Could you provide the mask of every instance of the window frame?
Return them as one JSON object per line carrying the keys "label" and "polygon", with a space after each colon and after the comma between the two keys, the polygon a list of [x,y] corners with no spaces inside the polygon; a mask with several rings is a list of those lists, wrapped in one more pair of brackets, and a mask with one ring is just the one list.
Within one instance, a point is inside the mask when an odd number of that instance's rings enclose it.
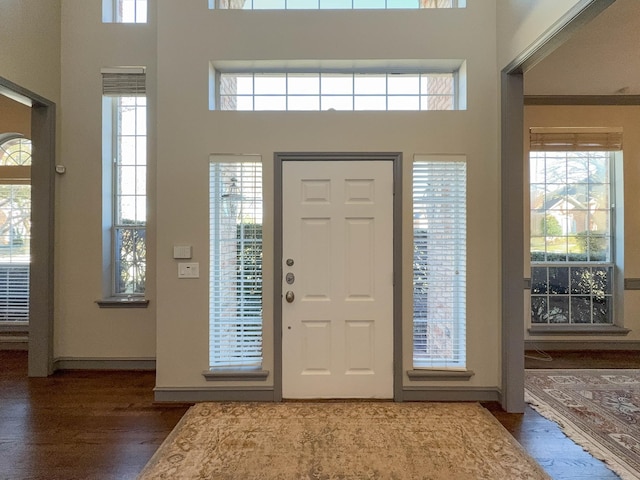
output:
{"label": "window frame", "polygon": [[[532,321],[532,275],[525,279],[529,298],[526,319],[529,333],[533,335],[575,334],[580,335],[593,335],[608,334],[623,335],[628,334],[630,330],[624,327],[624,182],[623,159],[623,129],[616,127],[530,127],[530,137],[529,152],[525,158],[529,165],[532,152],[585,152],[606,152],[609,157],[610,250],[611,256],[608,262],[594,261],[581,263],[589,267],[610,266],[613,270],[611,282],[611,323],[541,323]],[[530,164],[526,174],[529,186],[527,205],[527,216],[529,220],[525,240],[527,244],[525,251],[531,252],[532,225],[531,214],[532,209],[531,198],[531,168]],[[546,263],[549,267],[558,266],[570,267],[580,265],[579,261],[570,261]],[[545,263],[533,261],[529,252],[528,262],[529,268]]]}
{"label": "window frame", "polygon": [[[429,371],[446,371],[452,373],[458,372],[461,376],[469,377],[473,374],[467,368],[467,334],[466,294],[467,246],[467,160],[465,156],[449,155],[415,155],[412,168],[413,251],[412,257],[413,273],[413,320],[412,361],[413,371],[409,372],[409,377],[414,381],[430,375]],[[449,202],[441,200],[432,203],[433,208],[441,209],[446,203],[456,217],[453,229],[449,224],[449,235],[439,242],[441,247],[446,246],[448,250],[452,247],[455,252],[452,259],[444,267],[449,269],[450,275],[442,274],[436,276],[435,287],[441,289],[438,299],[449,295],[453,317],[449,322],[440,318],[435,321],[437,326],[453,323],[452,359],[442,358],[427,359],[429,352],[424,352],[422,359],[416,349],[417,342],[416,331],[423,324],[428,329],[428,318],[420,320],[416,317],[416,301],[425,302],[422,298],[418,300],[416,289],[416,242],[417,216],[425,214],[429,201],[418,203],[415,190],[419,187],[427,188],[434,186],[434,190],[429,192],[429,199],[438,197],[447,193],[441,188],[445,185],[456,187],[448,192],[453,194],[453,200]],[[437,178],[433,185],[429,182],[420,183],[416,181],[417,175],[437,174],[439,169],[446,172],[441,178]],[[435,218],[434,228],[447,228],[441,220],[446,217],[454,218],[439,211]],[[431,275],[423,270],[422,275]],[[422,267],[427,267],[429,259]],[[433,168],[430,173],[426,171]],[[417,171],[420,164],[421,170]]]}
{"label": "window frame", "polygon": [[[229,379],[230,372],[240,380],[264,380],[269,373],[262,370],[264,345],[263,286],[264,277],[262,266],[264,216],[263,163],[260,155],[210,155],[209,180],[210,196],[209,201],[210,261],[209,286],[209,369],[202,374],[209,380],[224,378]],[[252,262],[246,269],[239,270],[236,264],[223,266],[224,246],[234,248],[226,253],[243,266],[246,259]],[[242,326],[240,335],[231,337],[220,334],[222,328],[232,324]],[[247,175],[237,178],[238,174],[223,179],[223,169],[247,169]],[[234,229],[233,238],[224,239],[223,224],[226,210],[227,221],[230,216],[236,217],[226,227],[228,233]],[[253,225],[254,236],[238,237],[238,232],[244,232],[247,225]],[[226,308],[232,310],[231,317],[222,319],[222,311]],[[249,198],[242,194],[244,184],[253,193]],[[256,296],[255,287],[260,284],[259,305],[255,304]],[[233,353],[221,355],[214,345]],[[222,299],[236,298],[225,306],[220,304]],[[254,249],[247,258],[243,257],[246,248]],[[255,316],[255,308],[259,308],[259,317]],[[248,275],[252,276],[247,283],[244,278]],[[229,180],[229,185],[223,185],[223,180]],[[231,281],[240,275],[241,281]],[[259,238],[255,234],[259,230]]]}
{"label": "window frame", "polygon": [[[209,9],[216,10],[373,10],[408,10],[431,9],[449,9],[466,8],[467,0],[444,0],[446,2],[451,4],[451,6],[439,6],[439,2],[443,0],[426,0],[425,3],[431,3],[432,7],[427,5],[423,6],[420,5],[421,1],[418,1],[416,6],[390,6],[391,0],[380,0],[385,6],[357,7],[356,4],[357,0],[347,0],[352,4],[349,6],[342,6],[330,8],[321,8],[322,0],[317,0],[317,7],[306,7],[288,8],[288,2],[292,0],[281,0],[284,7],[270,8],[255,8],[254,0],[248,0],[252,7],[246,8],[230,7],[232,0],[208,0]],[[227,6],[223,6],[226,1]]]}
{"label": "window frame", "polygon": [[[400,112],[455,111],[466,109],[466,80],[462,80],[466,74],[466,61],[456,61],[457,66],[453,68],[379,68],[371,67],[360,69],[323,68],[315,69],[300,68],[262,69],[231,68],[211,66],[210,109],[220,111],[253,112],[321,112],[332,110],[347,112]],[[223,84],[224,78],[234,76],[243,77],[251,77],[252,91],[246,94],[225,95]],[[255,93],[255,81],[258,76],[283,77],[285,82],[284,92],[276,93]],[[289,93],[289,77],[301,77],[306,75],[318,79],[318,93]],[[326,93],[322,91],[322,77],[343,76],[351,79],[351,88],[349,93]],[[410,94],[389,92],[390,79],[397,78],[403,75],[417,77],[418,91]],[[356,80],[361,79],[385,76],[384,92],[368,93],[356,92]],[[424,80],[430,76],[437,77],[447,77],[451,79],[451,91],[446,93],[422,91]],[[317,108],[289,108],[290,100],[296,98],[310,98],[317,99]],[[330,98],[342,98],[351,100],[351,108],[323,108],[322,102]],[[389,100],[402,98],[415,99],[418,103],[418,108],[389,108]],[[384,99],[385,108],[357,108],[357,99],[378,98]],[[256,108],[256,99],[277,98],[284,101],[284,108]],[[251,99],[251,108],[224,108],[230,103],[224,100],[233,97],[236,101],[241,98]],[[429,103],[441,96],[446,102],[451,104],[450,108],[429,108]]]}
{"label": "window frame", "polygon": [[[102,230],[103,259],[102,298],[96,302],[100,307],[107,308],[130,307],[145,307],[149,303],[146,298],[147,246],[146,236],[148,225],[148,207],[149,199],[147,190],[148,182],[148,98],[146,92],[146,76],[144,67],[102,68],[103,82],[103,94],[102,101],[103,109]],[[134,261],[136,273],[141,264],[145,279],[133,281],[139,287],[133,291],[120,290],[118,274],[123,261],[118,250],[118,233],[125,230],[132,231]],[[124,194],[119,190],[120,180],[120,137],[129,137],[135,139],[127,157],[134,160],[127,162],[126,167],[135,168],[133,195]],[[129,99],[131,103],[135,97],[134,105],[125,105],[124,108],[135,108],[134,133],[120,135],[121,107],[122,99]],[[118,220],[120,209],[120,197],[134,196],[134,224],[125,223]],[[136,257],[138,253],[138,245],[142,245],[143,259]],[[144,218],[141,222],[137,217],[141,211]],[[138,178],[139,169],[143,171],[143,176]],[[140,198],[144,202],[142,206],[138,205]],[[144,102],[139,102],[138,98],[145,98]],[[142,114],[144,124],[140,124]]]}

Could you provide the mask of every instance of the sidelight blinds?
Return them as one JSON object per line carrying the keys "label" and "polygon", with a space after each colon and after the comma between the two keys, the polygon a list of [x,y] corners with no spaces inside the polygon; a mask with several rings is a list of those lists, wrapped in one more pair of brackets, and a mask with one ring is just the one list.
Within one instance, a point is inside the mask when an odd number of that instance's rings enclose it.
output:
{"label": "sidelight blinds", "polygon": [[442,157],[416,156],[413,165],[413,233],[414,243],[413,266],[413,368],[466,368],[466,162],[460,157],[442,160]]}
{"label": "sidelight blinds", "polygon": [[210,170],[210,368],[259,368],[262,363],[262,166],[257,156],[237,156],[215,155],[211,157]]}

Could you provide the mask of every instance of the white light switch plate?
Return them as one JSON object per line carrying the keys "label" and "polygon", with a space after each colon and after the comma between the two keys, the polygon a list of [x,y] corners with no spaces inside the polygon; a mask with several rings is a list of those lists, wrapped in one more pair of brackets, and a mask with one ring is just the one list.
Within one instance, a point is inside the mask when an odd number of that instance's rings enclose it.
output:
{"label": "white light switch plate", "polygon": [[178,263],[178,278],[199,278],[199,263]]}
{"label": "white light switch plate", "polygon": [[191,259],[192,257],[192,247],[189,245],[182,245],[180,246],[174,246],[173,249],[173,258],[176,259]]}

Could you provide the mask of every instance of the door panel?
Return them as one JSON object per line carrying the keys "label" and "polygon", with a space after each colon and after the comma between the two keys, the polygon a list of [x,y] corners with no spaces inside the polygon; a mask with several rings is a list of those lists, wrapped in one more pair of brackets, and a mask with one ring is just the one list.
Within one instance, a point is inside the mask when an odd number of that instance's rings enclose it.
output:
{"label": "door panel", "polygon": [[[283,295],[283,397],[288,398],[393,398],[393,188],[392,161],[285,161],[283,165],[283,292],[293,292],[293,298]],[[286,280],[287,273],[293,275],[292,284]],[[293,265],[286,265],[289,258]]]}

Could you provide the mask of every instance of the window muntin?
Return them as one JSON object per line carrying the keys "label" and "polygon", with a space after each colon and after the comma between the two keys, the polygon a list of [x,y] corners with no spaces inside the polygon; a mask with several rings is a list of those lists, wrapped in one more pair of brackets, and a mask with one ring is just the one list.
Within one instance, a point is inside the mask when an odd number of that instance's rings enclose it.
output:
{"label": "window muntin", "polygon": [[443,368],[466,369],[466,162],[459,158],[447,160],[425,156],[416,156],[413,165],[413,239],[414,243],[413,266],[413,368]]}
{"label": "window muntin", "polygon": [[615,170],[614,154],[610,151],[531,151],[530,156],[530,196],[531,322],[535,325],[588,325],[613,323],[615,284],[613,203]]}
{"label": "window muntin", "polygon": [[262,364],[262,166],[259,157],[249,155],[237,156],[212,155],[210,166],[210,365],[211,369],[228,368],[259,368]]}
{"label": "window muntin", "polygon": [[103,23],[147,23],[148,0],[103,0]]}
{"label": "window muntin", "polygon": [[309,72],[301,73],[279,72],[268,73],[262,72],[218,72],[217,77],[217,105],[220,110],[255,111],[291,111],[352,110],[361,111],[372,110],[385,111],[408,110],[416,111],[425,110],[456,110],[456,73],[354,73]]}
{"label": "window muntin", "polygon": [[292,10],[297,9],[314,10],[337,9],[437,9],[466,8],[466,0],[209,0],[209,8],[228,9],[261,10],[265,9],[276,10]]}

